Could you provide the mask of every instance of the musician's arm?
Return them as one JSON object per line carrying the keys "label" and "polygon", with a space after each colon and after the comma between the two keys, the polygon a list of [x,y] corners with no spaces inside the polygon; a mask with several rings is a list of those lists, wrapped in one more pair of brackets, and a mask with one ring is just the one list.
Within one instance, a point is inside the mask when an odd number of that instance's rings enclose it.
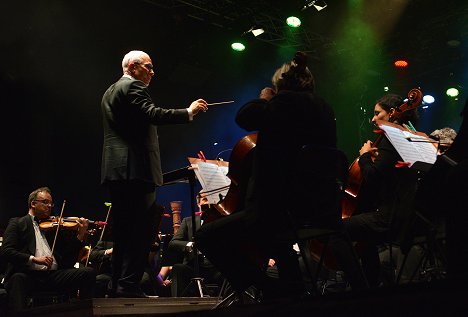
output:
{"label": "musician's arm", "polygon": [[189,238],[189,227],[187,223],[189,219],[188,217],[183,219],[180,227],[169,243],[168,246],[168,250],[170,250],[178,252],[185,252],[187,248],[187,244],[189,244],[190,243]]}
{"label": "musician's arm", "polygon": [[248,131],[253,131],[259,129],[263,120],[263,119],[267,104],[267,100],[263,99],[256,99],[247,103],[240,108],[236,116],[235,120],[238,125],[242,128]]}
{"label": "musician's arm", "polygon": [[394,147],[390,143],[385,137],[381,142],[378,149],[378,154],[374,161],[371,152],[367,152],[360,156],[359,160],[359,164],[362,174],[364,178],[367,182],[371,181],[378,181],[387,173],[392,169],[394,169],[397,161],[401,159],[398,153]]}

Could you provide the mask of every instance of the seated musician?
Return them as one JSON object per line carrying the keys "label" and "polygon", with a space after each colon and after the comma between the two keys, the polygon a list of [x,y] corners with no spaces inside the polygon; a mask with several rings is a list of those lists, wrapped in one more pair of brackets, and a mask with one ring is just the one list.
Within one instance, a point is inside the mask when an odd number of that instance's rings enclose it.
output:
{"label": "seated musician", "polygon": [[[113,296],[111,292],[112,287],[111,283],[112,277],[112,267],[113,241],[101,240],[91,250],[89,257],[89,264],[97,270],[96,282],[95,297]],[[140,281],[140,287],[148,296],[156,296],[156,282],[155,275],[148,264],[145,268],[143,275]]]}
{"label": "seated musician", "polygon": [[12,311],[19,311],[27,308],[27,297],[38,291],[55,291],[68,294],[72,297],[76,296],[79,289],[79,299],[85,299],[92,298],[95,281],[95,271],[91,268],[73,268],[79,252],[83,246],[87,234],[88,220],[81,217],[77,224],[77,231],[62,231],[58,233],[55,248],[52,253],[54,232],[45,232],[41,231],[39,222],[49,218],[54,205],[50,188],[42,187],[35,190],[29,195],[28,202],[29,211],[27,215],[10,219],[8,226],[4,234],[2,247],[0,249],[0,256],[9,263],[5,274],[6,288],[9,300],[9,306]]}
{"label": "seated musician", "polygon": [[[200,250],[222,273],[237,292],[242,292],[252,285],[262,291],[264,298],[293,297],[301,296],[305,290],[297,255],[293,248],[293,242],[286,242],[277,237],[278,233],[288,229],[288,210],[303,214],[320,221],[318,214],[314,214],[314,203],[326,197],[314,196],[314,180],[304,177],[300,164],[296,161],[304,145],[313,144],[324,147],[336,148],[336,129],[333,109],[321,98],[314,93],[314,79],[307,66],[307,56],[299,51],[292,61],[284,64],[276,70],[272,78],[273,88],[266,88],[261,91],[259,98],[246,103],[238,112],[236,118],[238,125],[248,131],[259,131],[255,149],[251,176],[246,187],[247,194],[242,198],[238,208],[228,216],[202,226],[195,236],[195,241]],[[279,279],[268,277],[264,268],[269,259],[275,259],[279,273]],[[280,204],[279,196],[289,199],[297,198],[302,203]],[[327,216],[334,222],[340,221],[340,214],[333,210]],[[326,187],[321,184],[315,186],[318,191]]]}
{"label": "seated musician", "polygon": [[[343,220],[344,225],[352,240],[362,242],[361,260],[365,274],[371,288],[379,285],[381,281],[381,265],[378,250],[378,245],[389,239],[389,230],[397,209],[402,206],[394,206],[397,196],[401,204],[411,204],[404,200],[411,197],[405,197],[404,192],[409,190],[411,184],[401,184],[406,168],[396,168],[395,164],[402,159],[387,137],[383,136],[377,148],[371,141],[367,141],[359,151],[360,156],[358,162],[363,178],[355,212],[352,216]],[[376,120],[391,121],[397,107],[403,104],[403,98],[394,94],[386,94],[376,102],[374,109],[373,124]],[[403,112],[402,116],[392,122],[400,125],[404,124],[413,123],[417,120],[417,108]]]}
{"label": "seated musician", "polygon": [[[193,277],[198,277],[203,278],[203,284],[216,284],[220,286],[223,280],[221,274],[203,254],[198,254],[199,271],[197,276],[194,267],[195,256],[194,253],[192,235],[193,237],[192,224],[192,217],[185,217],[182,221],[179,229],[175,233],[168,246],[168,251],[182,255],[183,259],[182,263],[175,263],[172,267],[170,275],[171,277],[171,294],[173,297],[190,296],[199,296],[196,283],[192,288],[188,288]],[[210,212],[206,211],[200,215],[196,215],[195,222],[197,231],[203,225],[206,220],[205,216]],[[208,207],[206,197],[198,198],[198,204],[201,210],[202,204]],[[208,294],[215,297],[218,294]]]}

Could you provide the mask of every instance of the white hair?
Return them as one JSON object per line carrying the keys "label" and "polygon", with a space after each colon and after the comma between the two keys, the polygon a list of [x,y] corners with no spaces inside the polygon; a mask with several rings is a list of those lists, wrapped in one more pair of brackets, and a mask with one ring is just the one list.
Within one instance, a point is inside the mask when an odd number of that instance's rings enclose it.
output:
{"label": "white hair", "polygon": [[436,139],[441,142],[449,145],[452,144],[455,139],[457,135],[457,133],[454,129],[447,127],[444,128],[435,130],[429,135],[432,137]]}
{"label": "white hair", "polygon": [[138,50],[132,50],[125,55],[122,61],[122,69],[124,74],[126,74],[128,69],[129,64],[137,62],[142,62],[141,58],[144,56],[148,56],[148,54],[142,51]]}

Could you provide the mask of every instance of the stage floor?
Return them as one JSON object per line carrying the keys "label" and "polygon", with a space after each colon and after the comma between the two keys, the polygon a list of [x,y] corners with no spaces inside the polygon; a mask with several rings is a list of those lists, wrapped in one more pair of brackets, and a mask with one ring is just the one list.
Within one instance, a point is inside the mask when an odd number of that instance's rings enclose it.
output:
{"label": "stage floor", "polygon": [[410,316],[444,316],[468,316],[468,292],[467,281],[449,281],[445,280],[382,288],[357,292],[345,292],[310,298],[293,300],[285,298],[267,302],[238,305],[213,309],[220,301],[216,298],[174,298],[124,299],[120,298],[108,299],[99,298],[83,301],[75,301],[67,303],[38,307],[29,310],[21,316],[64,316],[68,317],[115,316],[154,316],[229,317],[239,316],[243,317],[260,316],[312,316],[316,317],[345,316],[377,316],[381,317]]}

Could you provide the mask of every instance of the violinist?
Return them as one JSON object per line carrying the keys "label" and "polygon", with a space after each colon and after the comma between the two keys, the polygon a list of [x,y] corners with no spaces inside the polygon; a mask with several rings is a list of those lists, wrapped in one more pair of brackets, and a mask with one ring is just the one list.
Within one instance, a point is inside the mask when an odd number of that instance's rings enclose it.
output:
{"label": "violinist", "polygon": [[[402,187],[402,182],[405,176],[405,169],[395,167],[398,161],[403,160],[387,138],[384,135],[377,147],[369,140],[360,149],[359,165],[362,174],[363,180],[357,202],[356,210],[352,216],[343,220],[344,225],[352,240],[361,242],[363,250],[360,254],[364,272],[371,287],[377,287],[381,281],[380,261],[378,251],[378,245],[387,240],[391,224],[394,219],[395,211],[400,207],[394,204],[398,200],[400,204],[409,203],[399,198],[404,196],[402,192],[408,190],[410,184],[406,183]],[[392,121],[396,124],[413,124],[418,120],[417,108],[403,112],[399,118],[393,120],[396,108],[403,104],[403,98],[395,94],[387,94],[380,98],[374,106],[374,115],[371,121],[375,124],[377,120]]]}
{"label": "violinist", "polygon": [[95,281],[95,274],[93,268],[74,268],[80,249],[84,246],[88,225],[88,219],[79,218],[77,228],[69,235],[58,233],[54,253],[51,247],[54,236],[52,232],[44,232],[40,230],[39,221],[49,219],[54,205],[51,192],[48,187],[41,187],[30,193],[28,200],[28,214],[22,217],[11,218],[4,234],[3,244],[0,250],[0,256],[8,262],[5,278],[9,307],[12,311],[18,311],[27,308],[26,297],[35,291],[57,291],[75,297],[79,289],[79,299],[92,298]]}

